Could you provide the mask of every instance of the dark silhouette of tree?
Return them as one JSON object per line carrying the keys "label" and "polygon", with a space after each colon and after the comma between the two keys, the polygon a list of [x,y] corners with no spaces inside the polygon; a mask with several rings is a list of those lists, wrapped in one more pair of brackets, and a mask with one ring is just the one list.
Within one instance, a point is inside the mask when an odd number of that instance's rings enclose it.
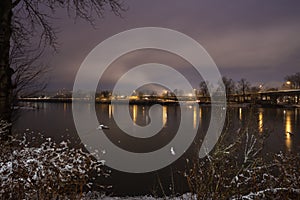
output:
{"label": "dark silhouette of tree", "polygon": [[200,89],[200,94],[201,92],[202,96],[206,97],[210,95],[209,94],[207,83],[205,81],[201,81],[199,85]]}
{"label": "dark silhouette of tree", "polygon": [[250,81],[249,83],[246,79],[242,78],[239,82],[238,80],[238,91],[241,95],[242,93],[243,99],[244,102],[245,100],[245,96],[247,92],[249,92],[251,86]]}
{"label": "dark silhouette of tree", "polygon": [[137,95],[139,99],[142,99],[144,97],[145,93],[142,91],[137,91]]}
{"label": "dark silhouette of tree", "polygon": [[[35,68],[32,60],[42,54],[45,48],[49,46],[55,50],[57,49],[56,36],[56,32],[54,28],[51,24],[51,20],[54,14],[57,9],[65,9],[69,14],[69,16],[86,20],[94,25],[96,17],[102,17],[106,9],[111,9],[116,15],[120,15],[120,11],[124,11],[122,4],[119,0],[92,0],[88,1],[78,0],[19,0],[1,0],[0,3],[0,120],[10,121],[11,115],[11,108],[13,96],[13,89],[20,87],[24,89],[27,81],[27,85],[34,82],[35,78],[31,77],[38,77],[43,70]],[[29,51],[32,58],[26,58],[24,64],[24,59],[19,59],[20,57],[14,55],[28,55]],[[24,82],[24,68],[32,72],[26,74],[27,80]],[[8,137],[0,135],[0,137],[5,139]],[[20,86],[20,81],[24,85]],[[13,77],[16,80],[13,82]],[[21,73],[17,74],[19,70]],[[32,69],[37,69],[36,71]]]}
{"label": "dark silhouette of tree", "polygon": [[285,77],[285,81],[289,81],[291,83],[289,83],[291,88],[294,89],[299,89],[300,87],[300,72],[298,72],[292,75],[289,75]]}
{"label": "dark silhouette of tree", "polygon": [[261,88],[257,86],[254,86],[250,87],[249,91],[252,93],[258,93],[261,89]]}
{"label": "dark silhouette of tree", "polygon": [[228,78],[224,76],[222,78],[223,83],[225,87],[225,91],[227,96],[234,94],[235,90],[235,82],[230,78]]}
{"label": "dark silhouette of tree", "polygon": [[21,54],[17,50],[14,53],[14,46],[11,51],[10,61],[10,65],[14,72],[12,79],[12,85],[13,89],[12,94],[12,99],[13,103],[16,102],[19,96],[25,97],[27,96],[31,96],[43,91],[47,85],[47,80],[45,74],[50,70],[47,66],[41,63],[37,62],[38,58],[41,55],[32,56]]}
{"label": "dark silhouette of tree", "polygon": [[[9,59],[10,41],[12,30],[11,26],[12,10],[12,2],[7,0],[1,0],[0,3],[0,60],[0,121],[4,120],[5,122],[10,120],[11,111],[10,104],[11,103],[12,85],[11,78],[13,74],[13,70],[9,67]],[[9,132],[6,130],[1,133],[6,135],[2,137],[6,139],[6,136]],[[6,126],[6,129],[11,129],[10,126]]]}

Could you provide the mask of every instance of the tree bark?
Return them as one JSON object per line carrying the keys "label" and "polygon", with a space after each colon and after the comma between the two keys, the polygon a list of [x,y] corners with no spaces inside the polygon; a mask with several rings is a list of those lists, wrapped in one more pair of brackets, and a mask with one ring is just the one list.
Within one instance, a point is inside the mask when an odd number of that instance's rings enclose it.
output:
{"label": "tree bark", "polygon": [[[11,117],[11,111],[12,113],[11,106],[12,84],[11,78],[14,71],[10,67],[9,61],[10,45],[10,41],[12,30],[11,31],[12,9],[12,0],[0,0],[0,119],[10,123]],[[0,136],[1,139],[7,139],[11,132],[10,126],[7,131],[3,132]]]}

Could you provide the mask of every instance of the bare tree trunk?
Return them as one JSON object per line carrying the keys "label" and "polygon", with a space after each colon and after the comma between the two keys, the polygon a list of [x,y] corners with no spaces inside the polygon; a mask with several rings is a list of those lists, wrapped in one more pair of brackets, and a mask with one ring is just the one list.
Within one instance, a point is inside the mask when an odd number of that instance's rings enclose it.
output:
{"label": "bare tree trunk", "polygon": [[[14,71],[10,68],[9,61],[10,43],[10,39],[12,31],[11,29],[12,9],[12,0],[1,0],[0,3],[0,60],[0,120],[4,120],[10,123],[11,113],[11,105],[12,83],[11,78]],[[5,131],[0,136],[1,139],[7,139],[11,131],[9,126],[9,130]]]}

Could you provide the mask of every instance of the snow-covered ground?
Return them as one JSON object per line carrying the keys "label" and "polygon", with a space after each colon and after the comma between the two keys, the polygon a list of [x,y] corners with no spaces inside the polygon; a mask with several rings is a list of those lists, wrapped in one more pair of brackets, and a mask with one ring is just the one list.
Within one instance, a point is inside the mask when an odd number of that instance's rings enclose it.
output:
{"label": "snow-covered ground", "polygon": [[86,198],[83,198],[83,200],[88,200],[92,199],[103,200],[197,200],[196,196],[192,195],[188,193],[181,196],[175,197],[170,197],[158,198],[151,196],[145,196],[127,197],[113,197],[101,196],[97,198],[91,198],[87,196]]}

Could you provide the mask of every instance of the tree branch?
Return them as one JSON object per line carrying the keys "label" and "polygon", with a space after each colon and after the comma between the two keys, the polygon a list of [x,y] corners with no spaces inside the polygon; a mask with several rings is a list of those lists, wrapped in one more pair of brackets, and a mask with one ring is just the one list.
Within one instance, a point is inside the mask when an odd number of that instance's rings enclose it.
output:
{"label": "tree branch", "polygon": [[12,8],[16,7],[21,1],[22,0],[15,0],[12,4]]}

